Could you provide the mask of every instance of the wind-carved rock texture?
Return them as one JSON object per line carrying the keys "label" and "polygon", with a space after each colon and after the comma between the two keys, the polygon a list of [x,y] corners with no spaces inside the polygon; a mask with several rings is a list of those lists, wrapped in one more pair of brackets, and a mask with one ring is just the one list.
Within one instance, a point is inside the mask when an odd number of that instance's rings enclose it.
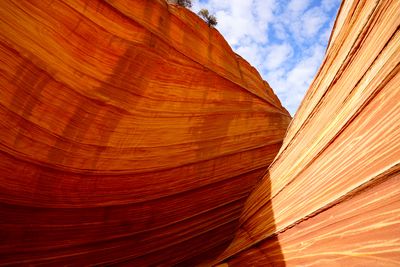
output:
{"label": "wind-carved rock texture", "polygon": [[233,266],[400,266],[400,71],[400,1],[394,0],[376,1],[344,1],[340,8],[325,58],[288,130],[281,150],[261,182],[249,197],[240,220],[240,227],[231,246],[215,261]]}
{"label": "wind-carved rock texture", "polygon": [[130,266],[185,264],[192,265],[200,261],[211,260],[224,250],[232,239],[244,202],[253,186],[263,175],[278,152],[291,117],[254,68],[234,53],[219,33],[209,27],[191,11],[167,3],[163,0],[78,1],[74,0],[1,0],[0,5],[0,248],[0,265],[15,264],[76,265],[125,263]]}

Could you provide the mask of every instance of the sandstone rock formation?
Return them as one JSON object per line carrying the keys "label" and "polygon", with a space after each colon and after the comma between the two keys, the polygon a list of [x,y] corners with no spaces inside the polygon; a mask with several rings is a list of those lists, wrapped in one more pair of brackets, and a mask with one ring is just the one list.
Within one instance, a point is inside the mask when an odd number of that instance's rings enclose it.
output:
{"label": "sandstone rock formation", "polygon": [[289,128],[280,151],[262,182],[249,197],[240,220],[240,227],[232,244],[216,261],[233,266],[400,266],[400,51],[400,1],[392,0],[370,1],[346,1],[341,5],[325,58],[297,113]]}
{"label": "sandstone rock formation", "polygon": [[183,264],[191,265],[203,260],[214,259],[231,241],[244,202],[253,186],[262,176],[278,151],[291,118],[267,84],[254,68],[233,52],[221,35],[188,10],[167,3],[163,0],[125,0],[111,1],[91,0],[23,0],[19,1],[5,0],[0,2],[0,140],[0,264],[43,264],[52,266],[125,263],[130,266]]}
{"label": "sandstone rock formation", "polygon": [[[107,265],[116,264],[129,266],[219,264],[226,266],[400,266],[400,2],[395,0],[359,1],[345,0],[341,5],[324,61],[282,143],[290,117],[268,85],[250,65],[234,53],[217,31],[210,28],[192,12],[160,0],[78,0],[5,0],[0,2],[0,126],[0,265]],[[262,176],[262,181],[248,194]]]}

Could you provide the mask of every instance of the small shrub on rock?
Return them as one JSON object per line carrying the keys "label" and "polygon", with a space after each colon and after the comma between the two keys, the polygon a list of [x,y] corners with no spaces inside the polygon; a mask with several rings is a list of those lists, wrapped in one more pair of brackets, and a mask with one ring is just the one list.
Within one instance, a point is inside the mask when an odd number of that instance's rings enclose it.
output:
{"label": "small shrub on rock", "polygon": [[214,15],[210,15],[208,10],[206,9],[201,9],[198,13],[198,15],[202,17],[205,20],[209,27],[213,27],[217,25],[217,19]]}
{"label": "small shrub on rock", "polygon": [[190,0],[177,0],[177,4],[183,7],[190,8],[192,7],[192,1]]}

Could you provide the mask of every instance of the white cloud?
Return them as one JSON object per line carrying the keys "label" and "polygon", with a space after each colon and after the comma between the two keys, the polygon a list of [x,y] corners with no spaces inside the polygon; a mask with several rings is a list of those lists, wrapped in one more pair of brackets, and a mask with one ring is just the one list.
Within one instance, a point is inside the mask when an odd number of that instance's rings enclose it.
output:
{"label": "white cloud", "polygon": [[238,0],[225,1],[217,0],[210,0],[204,3],[195,2],[193,9],[196,12],[202,8],[207,8],[211,13],[215,13],[218,20],[218,28],[230,44],[234,46],[240,44],[241,39],[249,37],[258,43],[266,43],[268,40],[268,34],[265,34],[269,24],[273,18],[273,11],[276,5],[274,0],[252,0],[248,1]]}
{"label": "white cloud", "polygon": [[302,17],[302,31],[303,37],[308,38],[314,37],[317,32],[318,34],[318,32],[328,19],[327,15],[324,13],[320,7],[315,7],[306,11]]}
{"label": "white cloud", "polygon": [[287,31],[282,23],[276,22],[277,23],[273,23],[273,27],[275,35],[276,38],[281,40],[285,40],[289,39],[289,37]]}
{"label": "white cloud", "polygon": [[287,43],[283,43],[285,44],[273,45],[269,46],[268,51],[269,49],[269,52],[266,58],[265,65],[266,68],[270,70],[275,69],[282,65],[282,63],[286,62],[292,55],[293,51],[292,47]]}
{"label": "white cloud", "polygon": [[293,85],[298,84],[306,86],[310,83],[323,58],[324,54],[324,48],[320,45],[316,45],[310,49],[311,53],[308,57],[304,57],[299,63],[298,62],[292,70],[288,72],[287,77],[288,77],[287,81]]}
{"label": "white cloud", "polygon": [[322,0],[322,3],[321,4],[322,8],[326,11],[330,11],[336,7],[338,7],[340,4],[340,0]]}
{"label": "white cloud", "polygon": [[253,42],[253,43],[241,45],[237,47],[236,52],[248,61],[257,68],[261,67],[263,62],[262,60],[262,56],[265,52],[264,50],[263,52],[263,47]]}
{"label": "white cloud", "polygon": [[304,57],[288,71],[281,69],[267,73],[266,77],[272,87],[285,104],[289,111],[293,114],[300,102],[320,65],[324,56],[324,47],[318,44],[309,49]]}
{"label": "white cloud", "polygon": [[287,8],[292,15],[296,15],[300,14],[309,6],[310,2],[310,0],[292,0],[288,3]]}
{"label": "white cloud", "polygon": [[275,0],[254,0],[254,2],[253,11],[255,8],[255,12],[258,19],[259,24],[263,24],[269,22],[271,22],[274,18],[274,14],[273,14],[277,7],[277,4]]}
{"label": "white cloud", "polygon": [[334,11],[338,8],[340,0],[247,0],[200,0],[194,2],[193,11],[197,12],[202,8],[207,8],[210,12],[215,14],[218,20],[217,28],[236,52],[256,67],[278,95],[283,105],[293,114],[301,101],[322,60],[333,23]]}

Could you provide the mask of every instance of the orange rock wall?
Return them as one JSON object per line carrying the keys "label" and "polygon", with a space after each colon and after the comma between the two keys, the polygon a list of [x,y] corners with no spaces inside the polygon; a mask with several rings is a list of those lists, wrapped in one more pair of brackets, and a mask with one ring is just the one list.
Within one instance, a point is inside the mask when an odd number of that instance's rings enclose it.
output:
{"label": "orange rock wall", "polygon": [[193,264],[216,257],[232,239],[243,204],[253,186],[264,173],[280,148],[290,117],[270,88],[253,67],[233,53],[221,35],[188,10],[171,5],[162,0],[109,1],[27,0],[15,1],[5,0],[0,3],[0,264],[43,264],[60,266],[67,263],[75,265],[125,263],[130,266],[165,264]]}
{"label": "orange rock wall", "polygon": [[400,266],[400,59],[400,1],[394,0],[368,1],[346,1],[342,3],[325,58],[297,113],[289,128],[281,150],[261,182],[249,197],[240,220],[240,227],[233,242],[217,261],[226,263],[230,266]]}

